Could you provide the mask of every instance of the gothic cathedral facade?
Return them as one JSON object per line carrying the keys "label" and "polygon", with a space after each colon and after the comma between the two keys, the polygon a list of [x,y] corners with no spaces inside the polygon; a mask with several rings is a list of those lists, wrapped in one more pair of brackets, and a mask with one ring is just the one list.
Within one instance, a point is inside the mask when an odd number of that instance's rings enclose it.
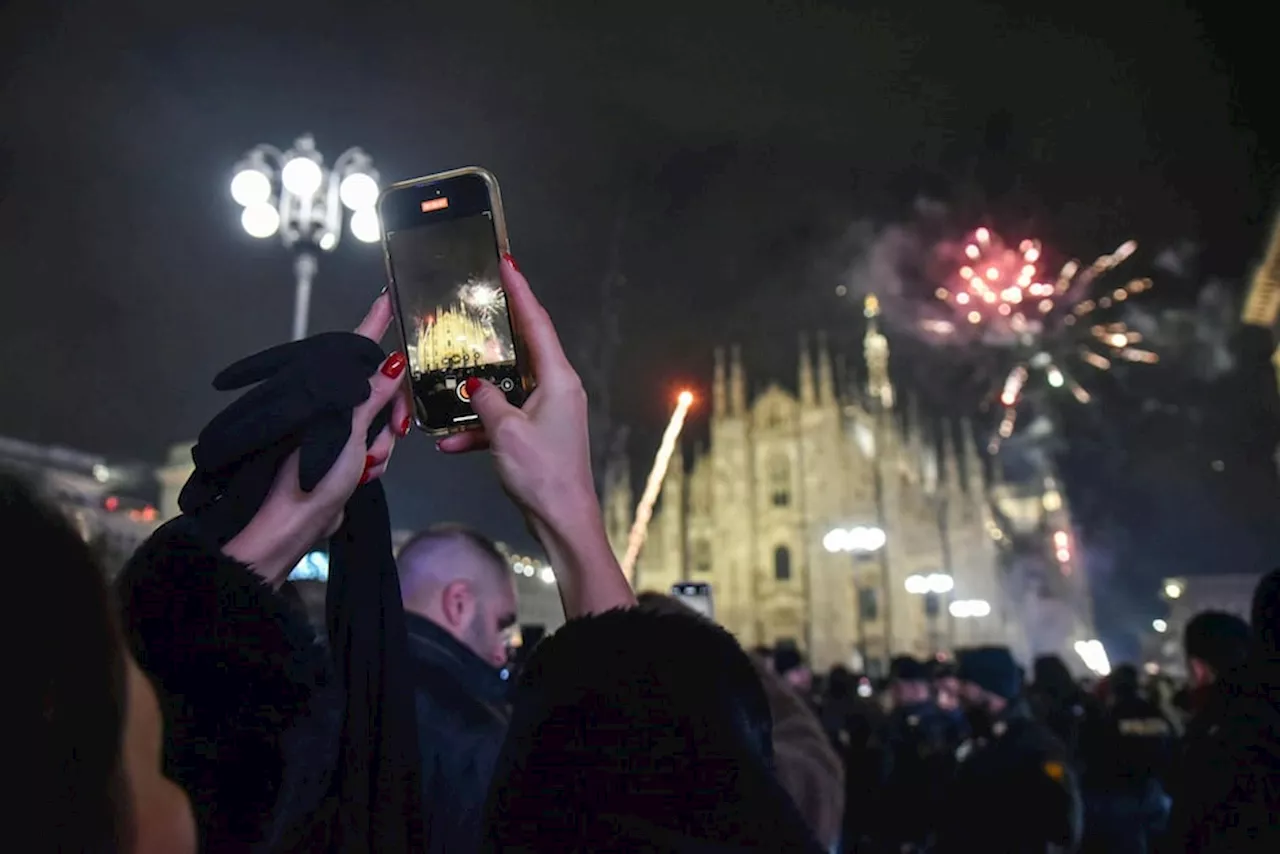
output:
{"label": "gothic cathedral facade", "polygon": [[[696,453],[688,471],[678,454],[669,469],[636,571],[636,589],[666,592],[678,581],[710,582],[717,619],[745,646],[795,644],[820,669],[839,664],[881,673],[892,654],[927,656],[957,647],[999,642],[1025,655],[1026,637],[998,553],[981,460],[967,425],[944,431],[939,441],[927,440],[919,423],[902,424],[888,370],[888,340],[877,330],[875,300],[868,299],[865,350],[868,382],[865,394],[846,394],[838,389],[829,352],[821,339],[816,354],[802,341],[796,394],[773,383],[751,400],[739,350],[717,351],[711,398],[710,446]],[[603,498],[609,534],[616,553],[624,552],[635,506],[627,465],[612,468]],[[884,532],[883,547],[867,554],[827,550],[833,528],[877,528]],[[984,616],[955,617],[949,605],[962,600],[990,605]],[[949,576],[952,590],[920,594],[920,578]]]}

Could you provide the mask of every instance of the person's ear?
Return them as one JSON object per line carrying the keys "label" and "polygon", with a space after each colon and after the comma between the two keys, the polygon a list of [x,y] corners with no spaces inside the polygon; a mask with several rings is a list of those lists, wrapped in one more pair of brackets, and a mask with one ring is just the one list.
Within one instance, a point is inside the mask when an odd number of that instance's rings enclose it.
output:
{"label": "person's ear", "polygon": [[465,581],[459,580],[446,585],[442,592],[442,614],[447,626],[453,629],[459,629],[466,625],[469,620],[469,615],[474,607],[474,598],[469,585]]}
{"label": "person's ear", "polygon": [[1189,657],[1188,664],[1192,684],[1196,686],[1203,686],[1211,683],[1214,679],[1214,674],[1212,668],[1205,662],[1201,659],[1196,657]]}

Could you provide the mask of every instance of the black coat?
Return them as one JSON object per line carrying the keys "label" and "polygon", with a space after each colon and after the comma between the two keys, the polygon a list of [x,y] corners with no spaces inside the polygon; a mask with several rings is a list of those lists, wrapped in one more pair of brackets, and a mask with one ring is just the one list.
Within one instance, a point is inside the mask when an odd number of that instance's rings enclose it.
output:
{"label": "black coat", "polygon": [[958,766],[947,796],[938,837],[938,851],[944,854],[966,854],[983,850],[1003,854],[1041,854],[1054,845],[1056,850],[1075,851],[1081,840],[1083,812],[1078,783],[1066,749],[1046,726],[1033,719],[1024,703],[1015,701],[987,734],[976,734],[957,751]]}
{"label": "black coat", "polygon": [[1182,757],[1173,801],[1168,836],[1159,850],[1203,854],[1280,851],[1280,825],[1275,820],[1280,811],[1280,662],[1259,661],[1219,681],[1222,703],[1200,722]]}
{"label": "black coat", "polygon": [[1144,854],[1166,826],[1170,802],[1163,784],[1171,763],[1173,748],[1173,727],[1157,706],[1137,696],[1117,697],[1103,716],[1086,727],[1081,737],[1082,781],[1086,809],[1084,851],[1090,854],[1113,852],[1120,854]]}
{"label": "black coat", "polygon": [[507,683],[499,672],[428,619],[406,613],[422,768],[423,803],[428,852],[464,854],[479,849],[484,805],[508,725]]}
{"label": "black coat", "polygon": [[182,517],[165,525],[135,553],[117,581],[125,631],[140,664],[151,676],[164,714],[164,770],[190,795],[198,822],[201,852],[322,850],[323,842],[311,836],[324,833],[323,802],[336,763],[341,706],[328,657],[303,613],[246,567],[224,556],[188,517]]}

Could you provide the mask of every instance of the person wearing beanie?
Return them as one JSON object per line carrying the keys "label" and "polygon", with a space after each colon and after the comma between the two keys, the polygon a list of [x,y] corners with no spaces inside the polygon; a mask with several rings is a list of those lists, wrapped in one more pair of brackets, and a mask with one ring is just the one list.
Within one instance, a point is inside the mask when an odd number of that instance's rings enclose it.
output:
{"label": "person wearing beanie", "polygon": [[1167,836],[1160,851],[1206,853],[1280,851],[1280,825],[1274,818],[1280,811],[1280,655],[1277,642],[1280,633],[1280,570],[1272,570],[1254,589],[1249,655],[1242,666],[1217,675],[1216,686],[1222,702],[1212,730],[1207,736],[1186,742],[1180,762]]}
{"label": "person wearing beanie", "polygon": [[875,807],[869,812],[873,818],[871,835],[878,850],[929,850],[936,832],[936,820],[943,807],[947,784],[954,772],[956,751],[968,732],[954,718],[941,710],[932,697],[929,666],[909,656],[899,656],[891,661],[889,691],[892,707],[883,735],[886,774],[884,783],[874,795]]}
{"label": "person wearing beanie", "polygon": [[1082,836],[1082,805],[1075,771],[1061,742],[1032,716],[1022,695],[1021,672],[1007,647],[988,646],[962,651],[957,655],[961,697],[974,727],[971,737],[957,750],[957,769],[944,800],[936,850],[942,854],[978,851],[998,851],[1004,854],[1043,853],[1046,849],[1076,851]]}

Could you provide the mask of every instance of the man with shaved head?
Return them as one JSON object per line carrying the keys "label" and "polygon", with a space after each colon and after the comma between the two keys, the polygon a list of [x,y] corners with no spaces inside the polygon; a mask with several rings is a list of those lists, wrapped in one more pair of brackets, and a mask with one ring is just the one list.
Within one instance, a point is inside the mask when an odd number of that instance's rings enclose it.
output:
{"label": "man with shaved head", "polygon": [[482,814],[493,770],[508,724],[505,672],[510,629],[515,625],[517,602],[514,576],[507,561],[491,540],[472,530],[457,525],[439,525],[418,534],[402,547],[397,561],[409,635],[409,647],[416,687],[417,716],[423,767],[423,799],[428,851],[466,854],[479,848]]}

